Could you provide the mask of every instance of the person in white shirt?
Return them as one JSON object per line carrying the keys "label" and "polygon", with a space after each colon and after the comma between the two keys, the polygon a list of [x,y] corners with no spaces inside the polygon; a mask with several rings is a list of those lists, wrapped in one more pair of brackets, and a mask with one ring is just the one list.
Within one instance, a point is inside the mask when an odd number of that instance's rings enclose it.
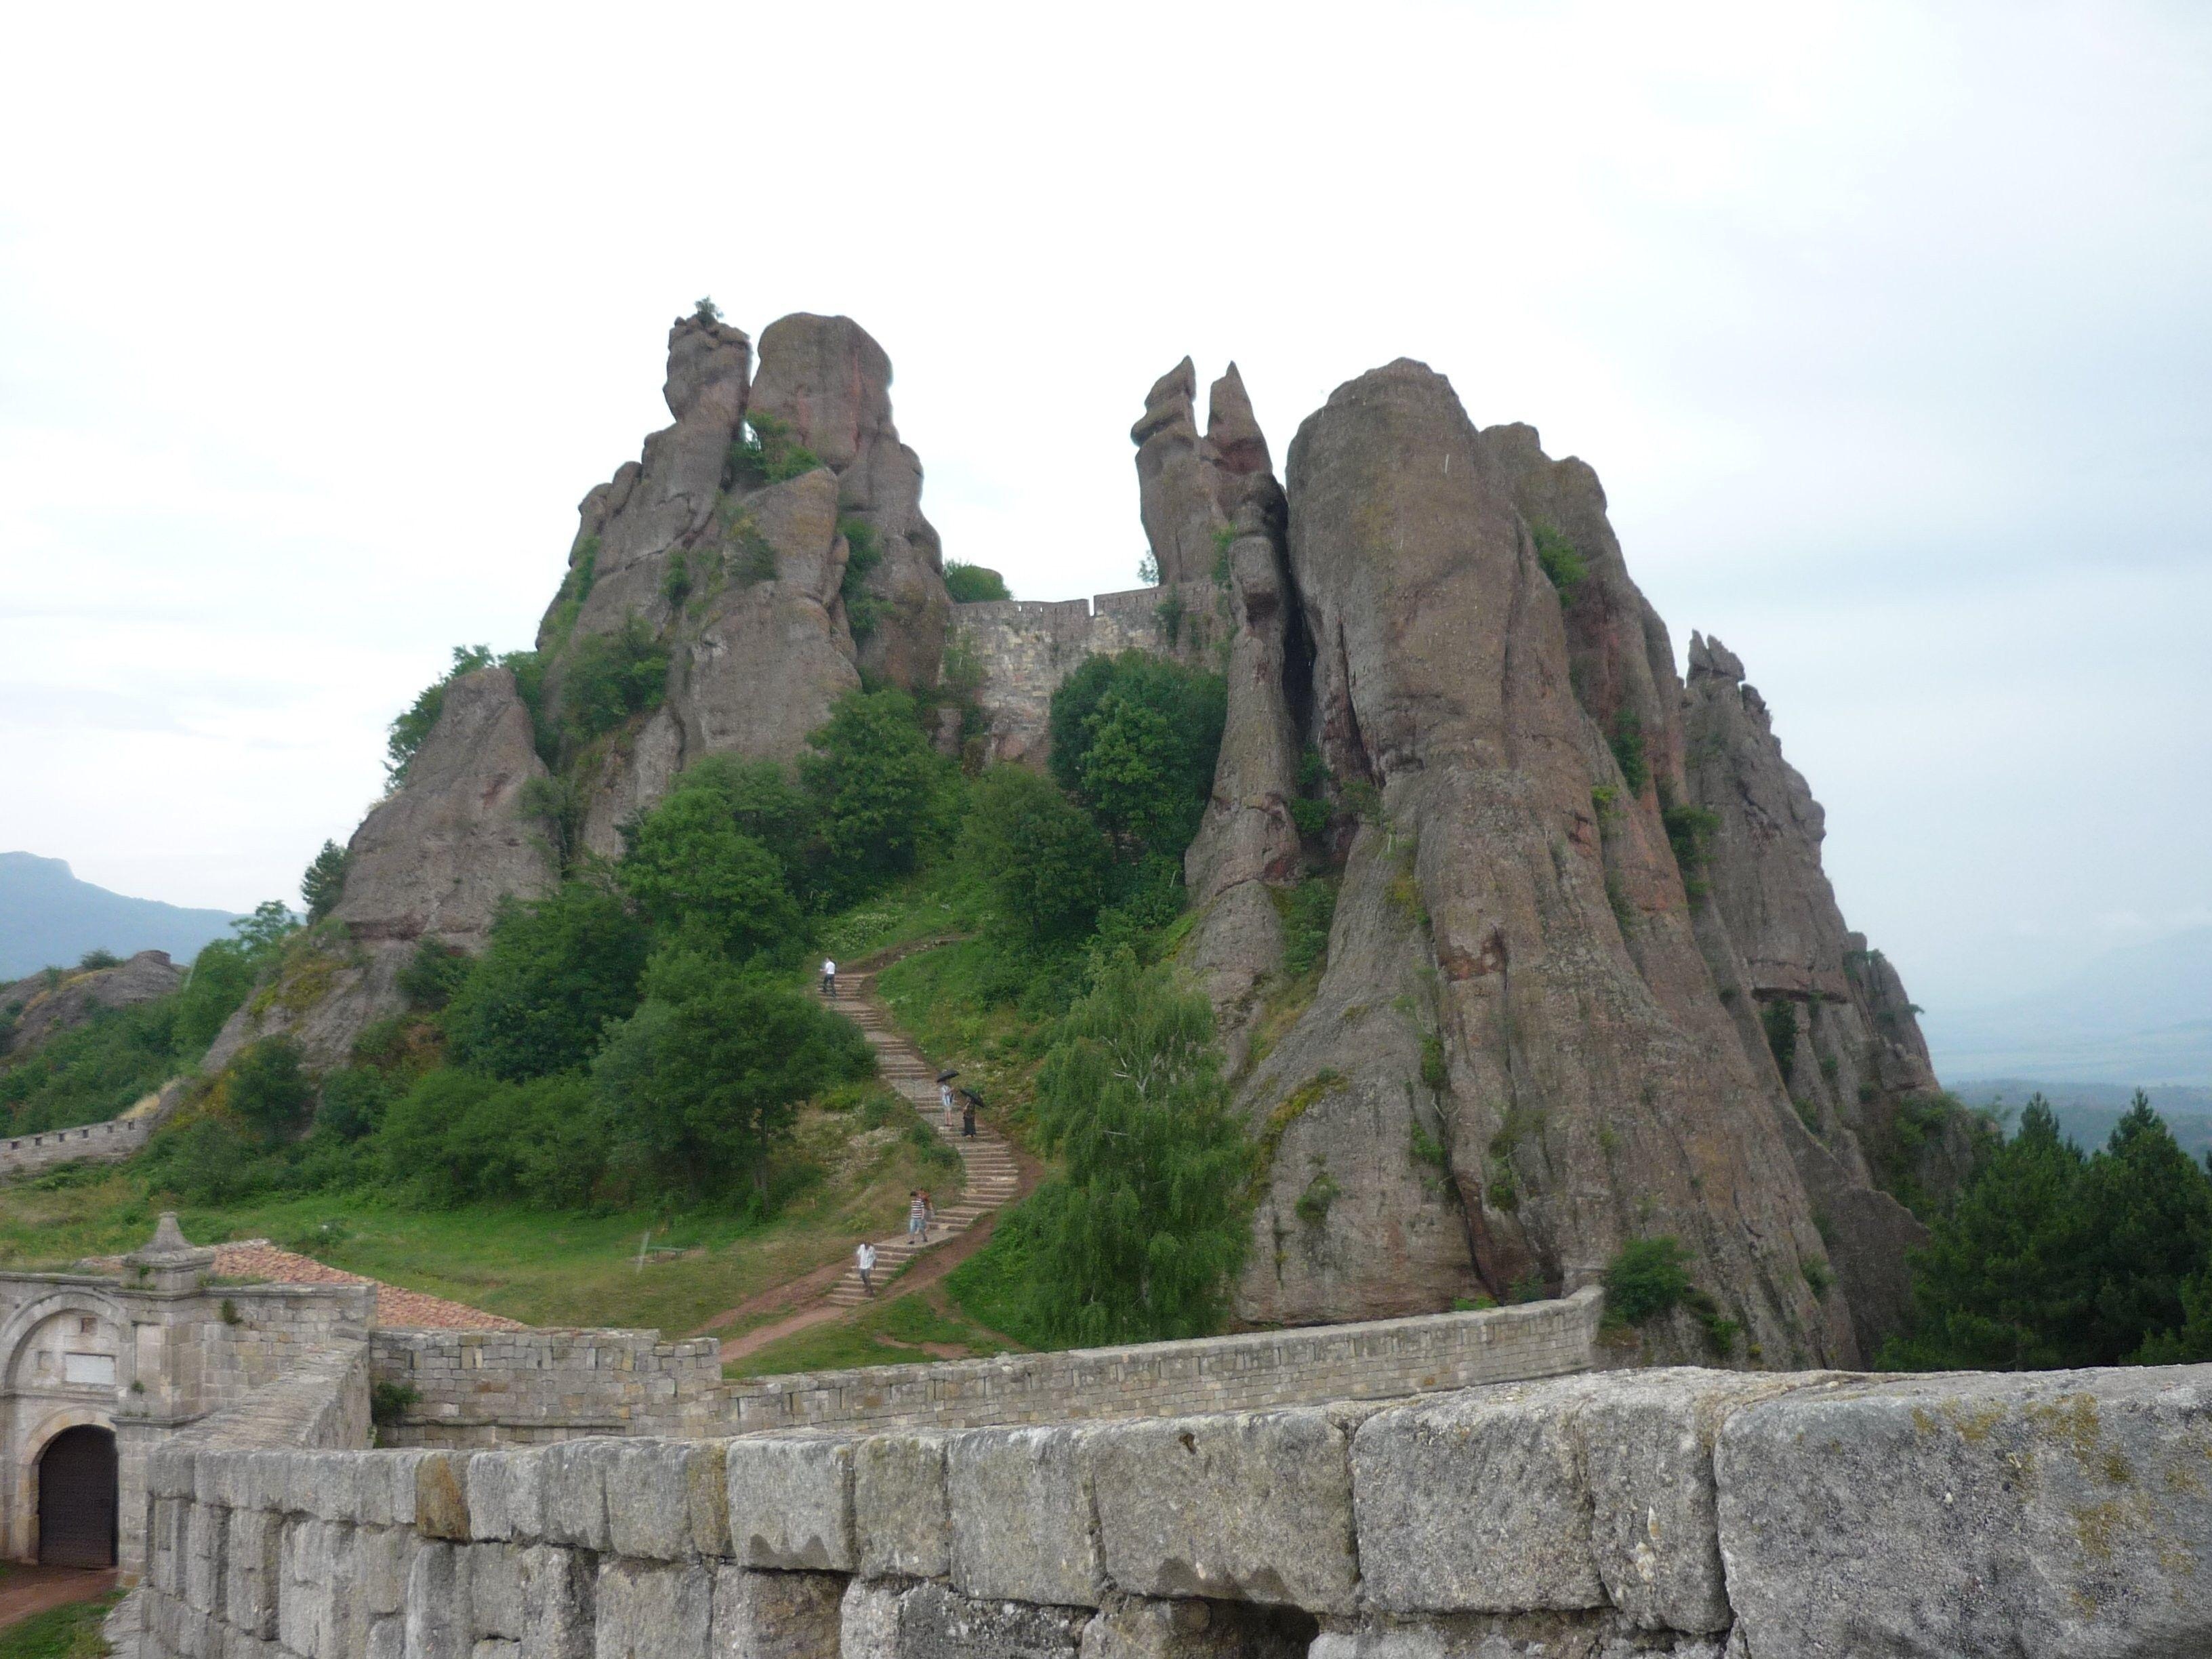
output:
{"label": "person in white shirt", "polygon": [[877,1261],[877,1252],[872,1243],[863,1241],[856,1249],[856,1264],[864,1291],[870,1297],[875,1295],[872,1281],[872,1274]]}
{"label": "person in white shirt", "polygon": [[825,957],[821,967],[823,995],[834,1000],[836,994],[836,966],[833,959]]}

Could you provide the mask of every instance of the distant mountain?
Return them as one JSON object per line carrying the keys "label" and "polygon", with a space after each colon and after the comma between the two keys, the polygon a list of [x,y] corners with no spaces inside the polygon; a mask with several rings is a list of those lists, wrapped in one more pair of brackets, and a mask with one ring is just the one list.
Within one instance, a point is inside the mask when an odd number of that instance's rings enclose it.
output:
{"label": "distant mountain", "polygon": [[1988,1008],[1929,1014],[1923,1021],[1937,1071],[1945,1079],[2034,1079],[2045,1084],[2105,1084],[2123,1089],[2159,1084],[2212,1087],[2212,927],[2203,927],[2102,953],[2058,987]]}
{"label": "distant mountain", "polygon": [[[2117,1085],[2069,1083],[2045,1079],[2008,1077],[1949,1080],[1949,1087],[1969,1106],[1993,1106],[2008,1113],[2008,1128],[2016,1126],[2019,1110],[2033,1095],[2040,1093],[2051,1103],[2062,1132],[2087,1151],[2103,1146],[2131,1102],[2133,1088]],[[2212,1151],[2212,1089],[2172,1085],[2152,1085],[2144,1091],[2185,1150],[2200,1159]]]}
{"label": "distant mountain", "polygon": [[23,852],[0,853],[0,981],[18,978],[48,965],[73,965],[88,951],[102,948],[125,958],[147,948],[164,951],[180,964],[190,961],[205,943],[225,935],[235,916],[219,910],[182,908],[158,901],[125,896],[76,878],[65,861]]}

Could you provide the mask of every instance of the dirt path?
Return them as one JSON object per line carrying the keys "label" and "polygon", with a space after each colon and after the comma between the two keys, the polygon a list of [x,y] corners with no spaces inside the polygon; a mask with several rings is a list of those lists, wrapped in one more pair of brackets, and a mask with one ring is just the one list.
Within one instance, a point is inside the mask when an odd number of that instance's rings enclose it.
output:
{"label": "dirt path", "polygon": [[67,1605],[94,1599],[116,1588],[117,1573],[114,1569],[87,1569],[10,1564],[0,1581],[0,1629],[5,1629],[37,1614]]}
{"label": "dirt path", "polygon": [[874,990],[875,972],[902,957],[945,941],[921,940],[871,959],[866,969],[841,972],[834,1008],[856,1021],[877,1051],[880,1075],[962,1158],[964,1184],[957,1200],[939,1208],[935,1221],[918,1242],[903,1231],[878,1240],[873,1297],[861,1285],[857,1267],[850,1257],[756,1295],[706,1322],[704,1333],[780,1309],[788,1311],[721,1344],[720,1359],[730,1364],[794,1333],[849,1316],[874,1302],[902,1296],[935,1283],[986,1243],[1000,1209],[1035,1188],[1041,1168],[980,1118],[973,1138],[962,1134],[960,1120],[941,1111],[935,1070],[894,1022]]}

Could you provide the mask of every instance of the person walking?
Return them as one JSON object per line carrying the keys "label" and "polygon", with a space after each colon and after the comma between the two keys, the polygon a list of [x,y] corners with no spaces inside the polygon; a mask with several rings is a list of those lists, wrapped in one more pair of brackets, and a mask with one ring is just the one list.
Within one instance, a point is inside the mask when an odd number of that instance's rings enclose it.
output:
{"label": "person walking", "polygon": [[908,1220],[908,1240],[919,1243],[924,1231],[927,1210],[927,1200],[920,1189],[912,1189],[910,1193],[910,1205]]}
{"label": "person walking", "polygon": [[976,1118],[977,1099],[972,1091],[963,1091],[964,1097],[962,1115],[962,1134],[963,1138],[975,1138],[976,1134]]}
{"label": "person walking", "polygon": [[954,1107],[954,1093],[949,1079],[940,1079],[939,1083],[941,1110],[947,1120],[951,1118]]}
{"label": "person walking", "polygon": [[835,1000],[836,995],[836,965],[833,958],[825,957],[821,965],[822,984],[822,993],[825,998]]}
{"label": "person walking", "polygon": [[928,1188],[920,1189],[920,1197],[922,1211],[922,1235],[926,1240],[930,1227],[935,1224],[936,1218],[933,1197]]}
{"label": "person walking", "polygon": [[871,1277],[877,1262],[877,1253],[872,1243],[863,1241],[856,1249],[856,1263],[860,1279],[866,1294],[872,1297],[875,1295]]}

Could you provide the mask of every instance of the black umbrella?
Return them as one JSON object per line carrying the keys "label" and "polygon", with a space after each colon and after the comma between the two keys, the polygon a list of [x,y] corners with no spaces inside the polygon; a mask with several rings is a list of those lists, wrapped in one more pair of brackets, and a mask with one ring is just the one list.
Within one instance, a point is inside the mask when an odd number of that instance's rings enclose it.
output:
{"label": "black umbrella", "polygon": [[946,1070],[939,1074],[937,1079],[940,1084],[947,1082],[960,1074],[957,1070]]}

